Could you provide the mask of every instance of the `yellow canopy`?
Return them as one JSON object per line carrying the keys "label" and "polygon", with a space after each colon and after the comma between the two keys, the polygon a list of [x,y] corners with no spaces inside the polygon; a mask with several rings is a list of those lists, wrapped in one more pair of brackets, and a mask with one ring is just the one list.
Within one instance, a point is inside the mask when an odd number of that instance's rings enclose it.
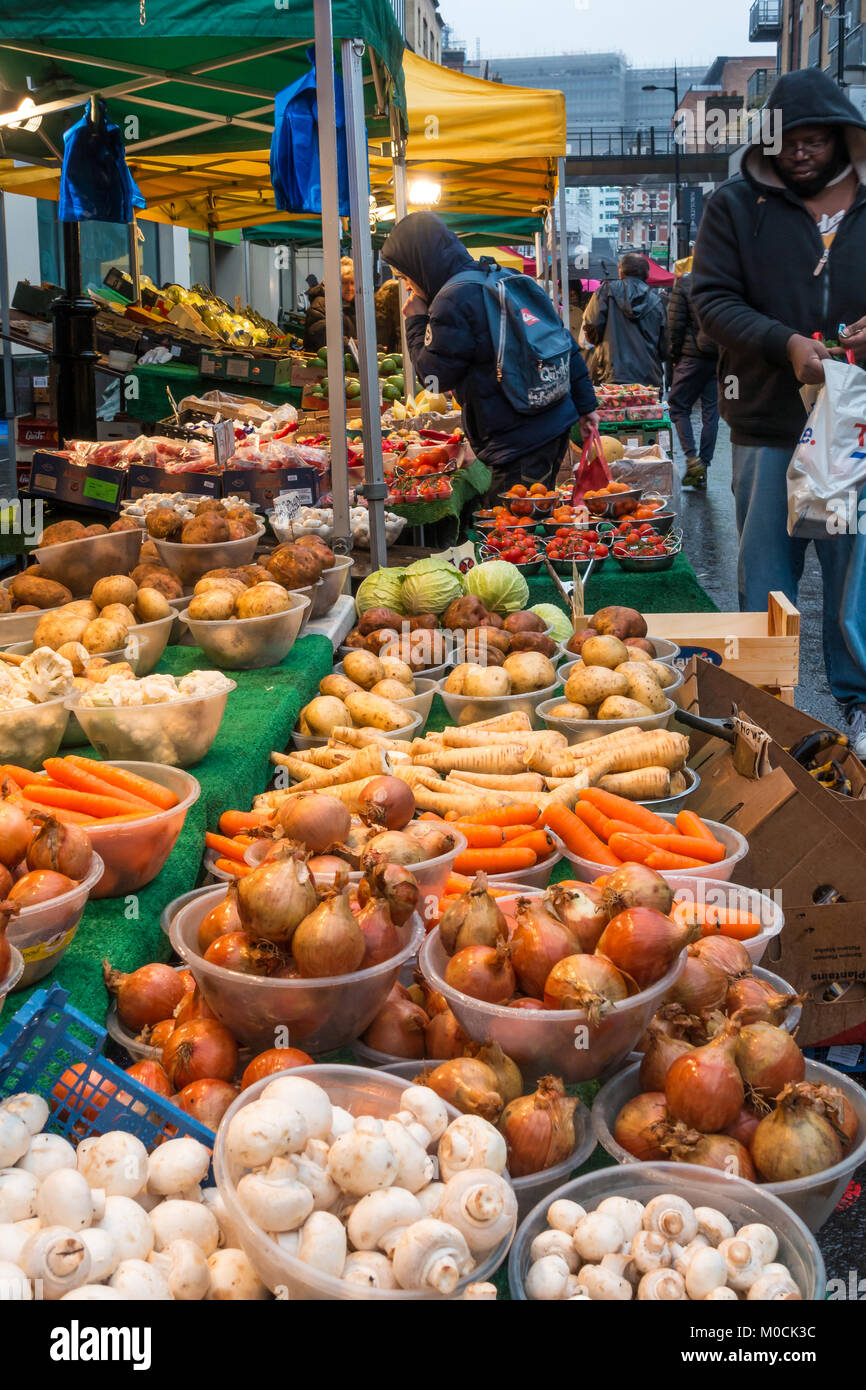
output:
{"label": "yellow canopy", "polygon": [[521,273],[523,272],[523,258],[516,253],[504,247],[492,246],[483,246],[479,247],[472,247],[472,254],[474,259],[480,259],[483,255],[495,260],[500,267],[514,269]]}
{"label": "yellow canopy", "polygon": [[[556,183],[556,159],[565,153],[565,103],[563,93],[510,86],[474,78],[436,65],[406,50],[404,64],[409,123],[406,154],[409,182],[421,177],[442,187],[439,210],[524,217],[552,200]],[[148,205],[141,218],[201,230],[230,230],[285,219],[286,214],[275,208],[269,168],[268,150],[217,155],[129,156],[129,167]],[[58,167],[15,166],[12,161],[0,161],[0,189],[58,201],[60,173]],[[394,202],[392,160],[381,154],[381,144],[370,143],[371,190],[379,201]]]}

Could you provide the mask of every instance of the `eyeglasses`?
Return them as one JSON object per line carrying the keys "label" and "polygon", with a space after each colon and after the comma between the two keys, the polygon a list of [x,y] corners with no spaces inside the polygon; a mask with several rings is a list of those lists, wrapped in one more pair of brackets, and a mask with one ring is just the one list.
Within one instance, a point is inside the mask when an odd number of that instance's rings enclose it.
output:
{"label": "eyeglasses", "polygon": [[778,158],[785,160],[789,160],[799,157],[801,153],[808,155],[822,154],[832,142],[832,136],[824,134],[809,137],[805,139],[793,139],[788,144],[784,139]]}

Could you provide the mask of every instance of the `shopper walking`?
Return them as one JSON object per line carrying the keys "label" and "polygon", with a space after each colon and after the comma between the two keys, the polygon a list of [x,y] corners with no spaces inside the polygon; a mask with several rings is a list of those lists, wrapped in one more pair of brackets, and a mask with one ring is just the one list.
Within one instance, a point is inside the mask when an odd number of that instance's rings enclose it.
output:
{"label": "shopper walking", "polygon": [[619,263],[619,280],[605,281],[592,296],[585,310],[582,327],[585,337],[595,348],[591,361],[591,374],[593,383],[639,384],[661,388],[663,363],[667,355],[666,324],[665,312],[658,292],[648,286],[649,262],[646,256],[631,252],[623,256]]}
{"label": "shopper walking", "polygon": [[[316,353],[326,345],[326,286],[321,282],[310,287],[308,292],[309,304],[305,321],[303,351]],[[341,348],[356,337],[357,330],[356,326],[354,268],[351,258],[343,256],[340,263],[341,287],[341,301],[343,325],[343,342]]]}
{"label": "shopper walking", "polygon": [[[686,459],[686,471],[682,481],[684,486],[706,491],[708,470],[712,461],[717,438],[719,421],[717,371],[718,354],[715,344],[701,331],[692,300],[692,277],[690,273],[678,278],[672,290],[668,306],[668,327],[669,355],[673,370],[669,401],[670,414]],[[700,402],[702,422],[700,448],[696,447],[691,415],[696,402]]]}
{"label": "shopper walking", "polygon": [[482,284],[452,279],[462,272],[479,268],[457,237],[436,214],[421,211],[401,220],[384,243],[381,256],[405,282],[409,297],[404,308],[408,346],[418,380],[436,390],[453,391],[461,403],[466,434],[477,456],[495,471],[490,493],[493,497],[518,482],[552,485],[569,444],[571,427],[579,420],[582,432],[598,424],[597,403],[587,370],[574,339],[570,362],[570,388],[566,395],[534,414],[520,413],[509,401],[497,376],[497,348],[491,336]]}
{"label": "shopper walking", "polygon": [[[766,104],[772,118],[781,121],[781,145],[777,155],[758,146],[747,147],[739,173],[722,185],[706,206],[696,245],[692,294],[702,329],[720,346],[720,408],[733,433],[733,495],[739,532],[739,605],[746,610],[765,610],[769,591],[779,589],[795,602],[808,542],[788,537],[786,472],[806,419],[799,384],[823,382],[828,349],[811,335],[836,340],[839,324],[859,324],[866,311],[866,120],[825,73],[812,68],[787,74],[778,81]],[[866,584],[866,576],[852,567],[857,537],[840,535],[815,542],[824,582],[823,634],[825,663],[831,690],[846,712],[857,751],[866,756],[866,669],[846,642],[840,618],[844,606],[866,612],[866,590],[852,594],[852,583]],[[859,331],[849,342],[859,358],[866,356],[866,331]]]}

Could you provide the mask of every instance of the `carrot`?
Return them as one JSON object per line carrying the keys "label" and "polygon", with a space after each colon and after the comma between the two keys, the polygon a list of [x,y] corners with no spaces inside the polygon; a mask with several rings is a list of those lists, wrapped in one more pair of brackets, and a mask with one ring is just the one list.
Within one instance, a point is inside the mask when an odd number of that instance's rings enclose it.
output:
{"label": "carrot", "polygon": [[686,870],[694,868],[707,868],[706,861],[683,856],[662,849],[654,848],[644,862],[651,868],[659,872],[663,871]]}
{"label": "carrot", "polygon": [[91,824],[104,825],[139,820],[146,817],[153,812],[131,810],[130,808],[126,813],[103,817],[95,818],[90,818]]}
{"label": "carrot", "polygon": [[244,855],[246,844],[237,843],[234,839],[206,831],[205,840],[207,847],[216,851],[224,858],[238,862],[244,862]]}
{"label": "carrot", "polygon": [[[79,791],[67,788],[44,788],[39,784],[32,784],[23,790],[26,797],[40,805],[80,811],[93,816],[96,820],[128,814],[133,808],[127,803],[117,798]],[[139,814],[149,814],[146,810]],[[150,814],[154,813],[151,807]]]}
{"label": "carrot", "polygon": [[465,837],[470,848],[494,848],[502,846],[504,842],[503,832],[501,828],[494,826],[461,822],[458,827],[461,834]]}
{"label": "carrot", "polygon": [[432,812],[424,812],[417,818],[420,820],[431,821],[440,823],[444,823],[443,818],[436,813]]}
{"label": "carrot", "polygon": [[227,810],[220,816],[219,829],[222,834],[230,837],[248,830],[258,828],[268,823],[270,819],[270,813],[254,812],[244,812],[236,810]]}
{"label": "carrot", "polygon": [[668,834],[669,835],[646,835],[647,841],[660,849],[700,860],[705,863],[717,863],[726,857],[727,851],[719,841],[710,841],[700,837]]}
{"label": "carrot", "polygon": [[451,873],[446,883],[444,896],[456,897],[467,891],[471,886],[471,879],[463,875]]}
{"label": "carrot", "polygon": [[[57,808],[52,808],[51,813],[54,818],[64,824],[91,825],[96,823],[96,818],[79,812]],[[33,810],[39,810],[44,814],[48,814],[48,808],[36,807],[34,806]]]}
{"label": "carrot", "polygon": [[641,831],[632,823],[621,820],[608,820],[608,840],[611,835],[616,833],[634,836],[638,834],[642,836],[648,833]]}
{"label": "carrot", "polygon": [[703,821],[694,811],[682,810],[676,816],[676,825],[681,835],[691,838],[698,838],[717,845],[719,842]]}
{"label": "carrot", "polygon": [[493,825],[503,827],[523,824],[529,826],[534,825],[539,817],[538,807],[534,805],[524,805],[516,804],[480,813],[474,817],[472,823],[479,825]]}
{"label": "carrot", "polygon": [[529,848],[515,848],[508,846],[496,849],[468,849],[456,857],[453,868],[459,873],[475,873],[481,871],[493,874],[512,872],[533,867],[537,859],[535,851]]}
{"label": "carrot", "polygon": [[222,872],[229,873],[235,877],[243,877],[253,872],[253,867],[227,858],[218,858],[215,862],[214,866]]}
{"label": "carrot", "polygon": [[[111,784],[115,788],[132,794],[161,809],[169,809],[178,803],[178,797],[168,789],[155,782],[108,763],[95,762],[100,779]],[[80,758],[71,755],[65,760],[74,765],[87,767],[93,765],[91,760]]]}
{"label": "carrot", "polygon": [[0,768],[0,777],[8,777],[20,787],[22,787],[32,782],[34,776],[33,772],[13,764],[3,764]]}
{"label": "carrot", "polygon": [[622,862],[641,863],[647,863],[651,854],[658,851],[644,840],[636,835],[626,835],[615,832],[611,837],[609,844],[611,851],[619,857]]}
{"label": "carrot", "polygon": [[511,842],[511,847],[516,848],[526,847],[532,849],[536,854],[538,861],[544,860],[550,856],[554,848],[554,842],[545,829],[531,831],[517,838]]}
{"label": "carrot", "polygon": [[48,758],[43,763],[49,778],[45,785],[51,786],[53,782],[56,786],[69,788],[76,791],[101,796],[110,796],[114,799],[123,802],[136,809],[152,810],[152,804],[139,797],[112,787],[109,783],[94,774],[92,767],[86,768],[75,766],[72,762],[62,758]]}
{"label": "carrot", "polygon": [[525,823],[512,826],[503,827],[502,831],[505,844],[517,839],[528,833],[541,828],[540,816],[532,826]]}
{"label": "carrot", "polygon": [[612,832],[611,828],[612,822],[597,808],[586,802],[578,800],[573,811],[601,840],[607,843]]}
{"label": "carrot", "polygon": [[682,902],[675,904],[671,915],[676,921],[688,926],[699,926],[702,936],[723,935],[739,940],[747,940],[759,934],[762,928],[760,920],[747,912],[709,904],[702,907],[695,903]]}
{"label": "carrot", "polygon": [[564,806],[556,804],[548,806],[542,818],[544,825],[557,834],[571,852],[594,863],[619,867],[622,861],[615,854],[583,821]]}
{"label": "carrot", "polygon": [[596,807],[610,818],[623,821],[637,828],[651,833],[666,834],[671,833],[671,826],[659,816],[639,804],[599,788],[589,788],[579,793],[579,800],[587,802]]}

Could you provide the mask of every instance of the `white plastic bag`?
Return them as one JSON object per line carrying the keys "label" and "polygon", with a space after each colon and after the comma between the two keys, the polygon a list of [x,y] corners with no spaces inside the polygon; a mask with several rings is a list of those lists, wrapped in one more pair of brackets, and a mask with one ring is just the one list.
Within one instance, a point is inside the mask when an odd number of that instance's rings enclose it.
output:
{"label": "white plastic bag", "polygon": [[[850,498],[854,499],[854,520],[856,525],[856,490],[866,479],[866,372],[853,364],[825,360],[825,385],[820,389],[788,469],[788,534],[805,539],[824,539],[847,533]],[[811,388],[803,388],[804,403],[809,407]]]}

